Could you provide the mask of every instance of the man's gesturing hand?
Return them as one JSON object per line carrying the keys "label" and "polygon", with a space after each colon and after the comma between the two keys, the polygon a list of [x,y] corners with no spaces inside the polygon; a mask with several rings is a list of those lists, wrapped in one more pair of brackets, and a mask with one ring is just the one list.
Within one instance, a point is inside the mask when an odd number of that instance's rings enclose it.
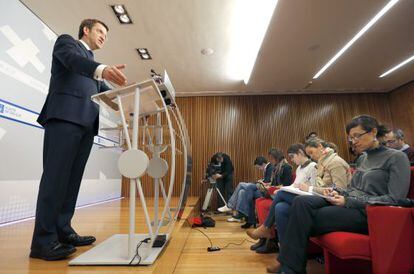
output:
{"label": "man's gesturing hand", "polygon": [[102,74],[102,78],[111,82],[117,85],[122,86],[126,85],[127,83],[127,79],[125,75],[123,74],[121,70],[125,68],[127,66],[124,64],[120,65],[107,66],[103,71]]}

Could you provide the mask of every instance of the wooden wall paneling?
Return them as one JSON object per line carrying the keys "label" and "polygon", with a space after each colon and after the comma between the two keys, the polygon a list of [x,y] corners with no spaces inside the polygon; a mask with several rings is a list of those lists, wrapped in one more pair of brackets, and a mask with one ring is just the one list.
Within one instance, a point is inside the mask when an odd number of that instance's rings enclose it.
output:
{"label": "wooden wall paneling", "polygon": [[412,82],[390,93],[390,105],[394,126],[403,130],[405,134],[406,142],[411,145],[414,145],[414,89],[414,82]]}

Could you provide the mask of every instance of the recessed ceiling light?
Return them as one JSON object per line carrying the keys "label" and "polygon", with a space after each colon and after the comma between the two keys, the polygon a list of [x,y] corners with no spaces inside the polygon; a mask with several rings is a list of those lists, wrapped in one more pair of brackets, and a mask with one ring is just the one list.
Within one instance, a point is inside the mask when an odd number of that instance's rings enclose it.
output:
{"label": "recessed ceiling light", "polygon": [[123,6],[121,5],[114,5],[113,7],[114,11],[120,14],[121,14],[125,13],[125,10]]}
{"label": "recessed ceiling light", "polygon": [[132,21],[124,5],[111,5],[111,7],[113,10],[116,16],[121,24],[132,24]]}
{"label": "recessed ceiling light", "polygon": [[128,23],[130,22],[130,18],[125,14],[123,14],[119,16],[119,20],[124,23]]}
{"label": "recessed ceiling light", "polygon": [[139,55],[142,60],[148,60],[152,59],[152,58],[147,48],[140,48],[136,49]]}
{"label": "recessed ceiling light", "polygon": [[410,57],[397,65],[380,75],[379,78],[382,78],[393,72],[398,69],[410,62],[414,60],[414,55]]}
{"label": "recessed ceiling light", "polygon": [[201,53],[204,55],[209,56],[207,55],[212,55],[214,52],[214,50],[210,48],[205,48],[201,50]]}
{"label": "recessed ceiling light", "polygon": [[329,60],[314,76],[313,79],[316,79],[320,77],[325,70],[326,70],[347,50],[367,31],[387,12],[400,0],[391,0],[360,30],[350,41]]}

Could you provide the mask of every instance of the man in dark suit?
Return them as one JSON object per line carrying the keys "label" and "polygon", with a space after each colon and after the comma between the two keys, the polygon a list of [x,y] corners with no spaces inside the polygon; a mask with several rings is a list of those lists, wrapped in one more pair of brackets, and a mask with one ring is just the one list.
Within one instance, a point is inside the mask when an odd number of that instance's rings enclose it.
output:
{"label": "man in dark suit", "polygon": [[126,65],[108,66],[95,62],[92,51],[103,47],[107,35],[108,27],[101,21],[94,19],[86,19],[81,22],[78,36],[80,40],[76,40],[67,34],[59,36],[54,46],[49,91],[46,101],[37,121],[44,127],[43,172],[39,188],[37,204],[35,225],[31,247],[30,257],[48,260],[56,260],[65,258],[76,251],[75,246],[79,246],[92,244],[96,239],[92,236],[79,236],[72,227],[71,223],[85,166],[90,153],[94,137],[98,133],[99,117],[99,107],[91,101],[91,96],[110,89],[102,80],[107,80],[119,85],[125,85],[127,81],[126,77],[121,71]]}

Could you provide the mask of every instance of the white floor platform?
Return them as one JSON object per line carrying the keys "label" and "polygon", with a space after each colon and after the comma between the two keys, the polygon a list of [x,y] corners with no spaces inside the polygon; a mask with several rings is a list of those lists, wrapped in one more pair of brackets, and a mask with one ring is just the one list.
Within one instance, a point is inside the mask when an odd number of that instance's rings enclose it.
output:
{"label": "white floor platform", "polygon": [[[129,265],[133,257],[128,257],[128,234],[115,234],[103,242],[91,249],[69,262],[69,265]],[[157,258],[163,249],[168,243],[169,235],[167,235],[167,241],[162,248],[149,248],[150,244],[142,243],[139,249],[139,255],[142,259],[140,261],[138,256],[132,261],[131,265],[141,265],[151,265]],[[135,247],[144,239],[148,238],[148,234],[135,234],[134,245]]]}

